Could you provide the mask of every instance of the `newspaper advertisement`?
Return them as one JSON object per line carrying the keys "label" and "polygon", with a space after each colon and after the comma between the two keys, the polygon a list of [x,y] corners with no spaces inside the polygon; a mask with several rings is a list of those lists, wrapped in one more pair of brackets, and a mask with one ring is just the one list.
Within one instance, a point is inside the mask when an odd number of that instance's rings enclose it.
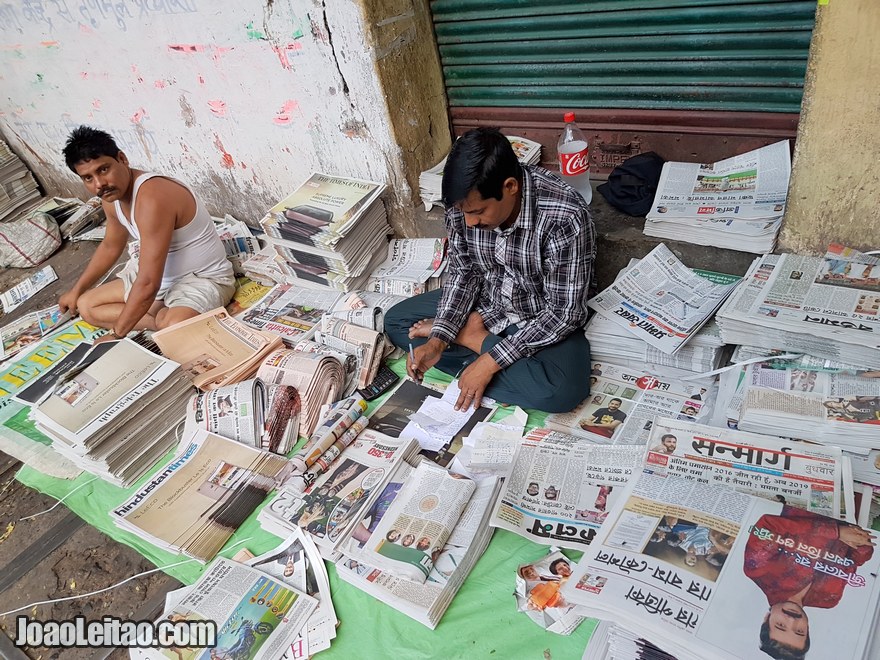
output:
{"label": "newspaper advertisement", "polygon": [[450,536],[438,554],[432,556],[432,568],[425,582],[413,582],[368,564],[363,558],[361,550],[381,521],[413,470],[407,463],[401,463],[392,475],[382,492],[363,516],[341,550],[342,556],[335,564],[340,578],[351,583],[387,604],[434,629],[446,607],[483,551],[491,535],[491,530],[486,523],[497,492],[499,480],[493,477],[475,483],[476,487]]}
{"label": "newspaper advertisement", "polygon": [[277,345],[278,340],[272,335],[252,329],[231,317],[222,307],[153,333],[153,338],[163,354],[176,361],[193,379],[193,384],[201,389],[210,389],[236,377],[245,377],[255,371],[261,356]]}
{"label": "newspaper advertisement", "polygon": [[694,657],[733,659],[765,657],[805,657],[824,658],[862,658],[871,635],[880,589],[880,556],[874,549],[875,535],[854,525],[777,502],[740,493],[724,487],[680,478],[643,474],[630,483],[593,545],[588,548],[562,591],[564,597],[582,607],[585,614],[602,611],[664,648],[688,648]]}
{"label": "newspaper advertisement", "polygon": [[518,611],[525,613],[532,621],[549,631],[563,635],[570,635],[583,620],[582,616],[578,615],[573,604],[567,602],[560,591],[572,574],[572,561],[555,548],[551,548],[550,553],[537,561],[518,566],[514,595],[516,599]]}
{"label": "newspaper advertisement", "polygon": [[691,421],[702,421],[710,416],[712,384],[707,380],[684,381],[650,375],[638,370],[594,362],[591,366],[591,394],[572,412],[552,414],[546,420],[546,427],[590,439],[593,443],[643,445],[647,443],[654,420],[657,415]]}
{"label": "newspaper advertisement", "polygon": [[587,302],[588,306],[651,345],[668,354],[674,354],[709,318],[738,284],[742,278],[715,274],[711,279],[686,267],[662,242],[636,265],[625,272],[609,287]]}
{"label": "newspaper advertisement", "polygon": [[288,462],[285,458],[258,450],[200,429],[181,441],[184,449],[126,500],[110,511],[110,516],[117,525],[169,551],[180,551],[203,562],[211,560],[243,522],[261,503],[283,473]]}
{"label": "newspaper advertisement", "polygon": [[383,357],[384,338],[382,334],[373,330],[350,323],[342,319],[326,315],[321,318],[320,328],[315,335],[316,341],[338,351],[354,355],[359,360],[358,387],[365,387],[371,383],[375,377]]}
{"label": "newspaper advertisement", "polygon": [[320,547],[333,548],[343,541],[345,534],[353,526],[362,510],[369,506],[394,467],[413,445],[411,441],[391,438],[367,429],[343,451],[328,471],[323,473],[313,485],[304,493],[294,488],[282,487],[261,513],[261,520],[265,519],[277,528],[288,528],[298,527],[309,533]]}
{"label": "newspaper advertisement", "polygon": [[291,644],[291,650],[285,658],[306,658],[330,647],[331,640],[336,636],[337,619],[331,598],[330,586],[324,563],[315,545],[301,530],[297,529],[283,542],[273,549],[246,562],[247,565],[257,569],[300,593],[304,593],[317,600],[317,605],[298,636]]}
{"label": "newspaper advertisement", "polygon": [[237,384],[221,387],[206,393],[199,393],[192,396],[187,404],[186,428],[203,428],[209,431],[254,447],[260,447],[265,422],[264,415],[267,406],[268,398],[265,384],[259,379],[251,379]]}
{"label": "newspaper advertisement", "polygon": [[[175,621],[210,620],[218,623],[216,647],[208,649],[176,649],[178,656],[202,660],[233,658],[244,660],[274,660],[286,652],[317,606],[317,600],[286,583],[263,572],[225,558],[221,557],[211,564],[195,585],[165,618]],[[157,657],[166,657],[161,652],[156,651]]]}
{"label": "newspaper advertisement", "polygon": [[400,492],[365,545],[364,554],[368,562],[393,574],[412,581],[425,582],[433,567],[433,557],[437,556],[457,523],[475,488],[474,481],[450,473],[445,469],[424,460],[409,476]]}
{"label": "newspaper advertisement", "polygon": [[[317,245],[333,242],[334,237],[345,235],[357,219],[372,205],[385,189],[385,184],[319,173],[314,173],[297,190],[270,209],[261,222],[266,233],[272,236],[294,240],[287,232],[298,235],[301,241]],[[286,232],[279,231],[283,225]]]}
{"label": "newspaper advertisement", "polygon": [[584,439],[546,429],[535,429],[526,435],[516,452],[513,468],[492,514],[491,525],[513,532],[538,543],[580,550],[590,544],[623,486],[642,463],[645,447],[633,446],[609,447],[594,444]]}
{"label": "newspaper advertisement", "polygon": [[5,314],[9,313],[21,305],[37,293],[57,280],[58,278],[52,266],[48,265],[43,268],[10,289],[0,294],[0,303]]}
{"label": "newspaper advertisement", "polygon": [[322,315],[333,309],[340,296],[338,292],[298,287],[288,284],[280,284],[275,287],[261,300],[238,316],[241,321],[254,328],[280,336],[288,343],[292,343],[310,335],[312,330],[320,321]]}
{"label": "newspaper advertisement", "polygon": [[423,283],[439,269],[445,256],[446,238],[422,238],[418,239],[393,239],[389,245],[387,258],[373,273],[373,278],[407,281],[419,283]]}
{"label": "newspaper advertisement", "polygon": [[664,164],[651,213],[679,216],[740,218],[745,219],[770,218],[781,215],[785,209],[791,168],[790,145],[787,139],[750,152],[714,163],[694,163],[668,162]]}
{"label": "newspaper advertisement", "polygon": [[713,485],[721,485],[827,516],[834,516],[840,509],[843,455],[839,448],[789,441],[774,437],[711,427],[658,417],[653,427],[645,461],[645,470],[657,476],[686,478]]}

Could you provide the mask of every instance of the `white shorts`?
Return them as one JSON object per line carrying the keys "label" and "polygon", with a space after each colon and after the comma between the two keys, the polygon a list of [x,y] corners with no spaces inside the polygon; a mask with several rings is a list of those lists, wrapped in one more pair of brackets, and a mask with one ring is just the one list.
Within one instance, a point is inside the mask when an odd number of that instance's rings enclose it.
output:
{"label": "white shorts", "polygon": [[[194,274],[188,274],[157,294],[156,300],[162,300],[166,307],[187,307],[202,313],[210,311],[219,307],[224,307],[231,301],[235,291],[235,281],[234,276],[223,277],[214,279],[202,277]],[[130,259],[118,276],[122,280],[124,288],[124,300],[127,300],[133,284],[137,276],[137,259]]]}

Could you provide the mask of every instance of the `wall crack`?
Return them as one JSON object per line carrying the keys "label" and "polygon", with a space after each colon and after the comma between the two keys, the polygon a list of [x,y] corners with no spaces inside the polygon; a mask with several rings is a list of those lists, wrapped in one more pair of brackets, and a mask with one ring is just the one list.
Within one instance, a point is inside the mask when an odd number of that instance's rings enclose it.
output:
{"label": "wall crack", "polygon": [[342,82],[342,90],[351,107],[354,108],[354,106],[349,95],[349,87],[346,79],[341,69],[328,19],[326,9],[326,0],[322,0],[322,17],[334,64]]}

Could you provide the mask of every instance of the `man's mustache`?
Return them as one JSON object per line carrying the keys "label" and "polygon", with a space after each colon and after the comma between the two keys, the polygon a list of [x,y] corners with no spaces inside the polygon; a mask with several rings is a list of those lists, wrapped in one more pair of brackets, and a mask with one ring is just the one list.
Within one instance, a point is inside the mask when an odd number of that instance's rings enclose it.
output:
{"label": "man's mustache", "polygon": [[115,192],[116,188],[106,188],[99,190],[97,194],[98,196],[102,197],[110,193]]}

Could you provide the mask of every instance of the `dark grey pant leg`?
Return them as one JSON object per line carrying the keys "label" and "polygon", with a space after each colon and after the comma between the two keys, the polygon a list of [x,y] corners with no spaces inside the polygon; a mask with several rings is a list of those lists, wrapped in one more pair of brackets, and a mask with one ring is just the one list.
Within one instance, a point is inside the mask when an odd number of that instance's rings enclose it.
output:
{"label": "dark grey pant leg", "polygon": [[[414,348],[425,343],[428,339],[422,338],[409,339],[408,334],[410,328],[415,322],[423,319],[435,317],[441,293],[440,289],[413,297],[399,303],[387,311],[384,318],[384,329],[391,339],[392,343],[403,350],[408,352],[410,343]],[[435,367],[444,372],[454,376],[458,374],[466,364],[472,362],[477,356],[474,352],[462,346],[451,344],[444,352]]]}
{"label": "dark grey pant leg", "polygon": [[[573,409],[588,396],[590,389],[590,352],[589,343],[582,330],[578,329],[565,340],[543,349],[532,356],[518,360],[513,364],[495,375],[485,394],[501,403],[507,403],[549,412],[567,412]],[[496,335],[490,335],[483,343],[482,352],[488,351],[503,338]]]}

